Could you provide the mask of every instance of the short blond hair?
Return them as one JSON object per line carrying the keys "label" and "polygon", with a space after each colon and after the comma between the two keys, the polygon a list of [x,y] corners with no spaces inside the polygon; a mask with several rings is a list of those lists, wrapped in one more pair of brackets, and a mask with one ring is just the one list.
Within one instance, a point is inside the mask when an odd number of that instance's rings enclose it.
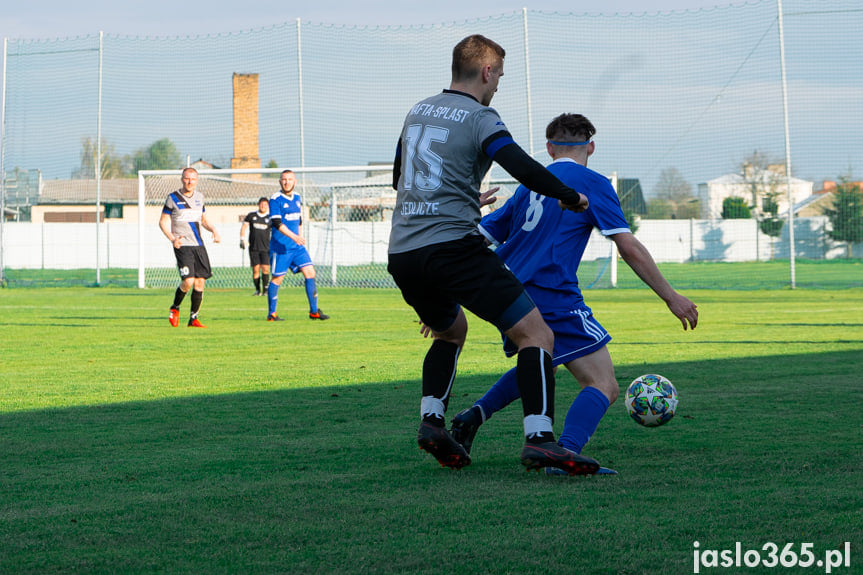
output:
{"label": "short blond hair", "polygon": [[484,65],[490,64],[494,67],[500,66],[505,58],[505,50],[497,43],[479,34],[475,34],[467,37],[460,41],[453,49],[452,66],[452,81],[468,81],[476,78]]}

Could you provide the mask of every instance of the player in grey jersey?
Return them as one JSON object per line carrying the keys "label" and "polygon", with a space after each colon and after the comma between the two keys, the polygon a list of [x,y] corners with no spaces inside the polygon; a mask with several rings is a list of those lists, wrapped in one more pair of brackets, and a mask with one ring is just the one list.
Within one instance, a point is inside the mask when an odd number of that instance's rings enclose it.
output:
{"label": "player in grey jersey", "polygon": [[220,235],[206,218],[203,194],[196,190],[199,175],[194,168],[185,168],[181,175],[182,187],[168,196],[164,205],[159,223],[160,229],[172,244],[181,281],[175,293],[174,300],[169,312],[169,323],[176,328],[179,323],[179,307],[188,292],[192,290],[190,319],[187,326],[201,328],[205,327],[198,319],[198,314],[202,301],[206,279],[212,276],[209,259],[200,228],[202,227],[212,233],[216,243],[220,242]]}
{"label": "player in grey jersey", "polygon": [[488,250],[477,229],[481,205],[480,183],[494,160],[529,189],[558,199],[565,208],[583,212],[588,206],[587,198],[562,183],[516,144],[496,111],[489,106],[503,72],[504,50],[498,44],[478,34],[463,39],[453,50],[451,87],[413,106],[405,120],[395,158],[393,186],[398,191],[390,238],[388,267],[408,304],[415,309],[423,325],[430,329],[434,339],[423,363],[421,420],[417,438],[419,446],[433,455],[440,464],[457,470],[471,463],[469,455],[446,430],[444,417],[453,384],[458,358],[466,340],[467,322],[462,306],[497,327],[518,346],[517,378],[524,411],[525,444],[520,457],[526,468],[556,467],[574,475],[596,473],[598,462],[558,446],[553,435],[554,383],[551,360],[554,336],[520,283],[495,254]]}

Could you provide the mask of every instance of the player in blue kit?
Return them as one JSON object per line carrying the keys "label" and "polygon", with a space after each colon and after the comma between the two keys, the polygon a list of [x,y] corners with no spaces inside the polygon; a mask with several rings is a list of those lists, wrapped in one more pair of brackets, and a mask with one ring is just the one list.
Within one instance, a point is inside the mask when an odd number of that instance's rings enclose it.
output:
{"label": "player in blue kit", "polygon": [[305,288],[310,307],[309,318],[315,320],[326,320],[330,318],[318,308],[318,296],[315,280],[316,274],[311,258],[305,246],[306,242],[302,232],[302,201],[300,195],[294,192],[296,177],[292,170],[284,170],[280,176],[280,190],[269,199],[269,208],[272,230],[269,247],[271,279],[267,290],[268,298],[268,312],[267,321],[284,321],[276,312],[280,285],[289,270],[294,273],[301,272],[304,278]]}
{"label": "player in blue kit", "polygon": [[[548,169],[571,187],[584,190],[590,199],[590,207],[581,213],[560,210],[557,205],[523,186],[499,209],[484,217],[480,224],[480,231],[490,243],[497,246],[496,253],[523,284],[554,334],[553,366],[565,365],[583,388],[569,408],[559,440],[560,446],[580,454],[610,405],[618,398],[619,390],[607,344],[612,338],[594,318],[591,309],[585,304],[578,283],[577,270],[594,227],[615,242],[622,257],[636,273],[665,303],[686,329],[697,327],[698,313],[695,304],[672,288],[662,275],[646,248],[630,231],[613,188],[607,178],[585,166],[596,147],[591,139],[596,132],[592,123],[582,115],[562,114],[547,126],[547,151],[553,160]],[[477,429],[495,413],[519,397],[515,370],[510,370],[473,406],[457,414],[453,420],[452,436],[469,452]],[[509,356],[517,353],[513,342],[503,334],[504,352]],[[557,469],[547,468],[548,473],[558,473]],[[600,472],[614,473],[602,467]]]}
{"label": "player in blue kit", "polygon": [[516,144],[497,112],[489,105],[502,76],[505,52],[501,46],[481,35],[471,35],[458,42],[452,53],[452,78],[449,88],[414,105],[404,122],[394,163],[393,186],[397,191],[388,251],[388,268],[407,303],[412,306],[434,339],[423,362],[418,445],[443,465],[457,470],[470,464],[470,456],[445,427],[445,415],[455,376],[457,363],[467,335],[467,322],[463,307],[496,326],[517,346],[517,383],[522,399],[525,444],[521,452],[521,462],[528,470],[554,466],[570,474],[594,474],[599,467],[596,461],[558,446],[553,434],[554,384],[552,361],[553,334],[518,280],[487,247],[477,228],[480,218],[480,185],[493,160],[524,185],[559,201],[561,207],[581,212],[589,205],[586,197],[560,181]]}

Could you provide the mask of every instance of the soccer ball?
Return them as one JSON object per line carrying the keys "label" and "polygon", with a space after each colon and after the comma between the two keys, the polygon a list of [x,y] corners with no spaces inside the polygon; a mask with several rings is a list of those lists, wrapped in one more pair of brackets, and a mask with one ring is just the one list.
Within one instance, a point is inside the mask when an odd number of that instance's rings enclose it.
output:
{"label": "soccer ball", "polygon": [[678,405],[678,397],[676,389],[668,379],[660,375],[654,374],[645,374],[635,379],[628,387],[625,394],[625,404],[628,414],[638,423],[647,427],[656,427],[664,424],[673,418]]}

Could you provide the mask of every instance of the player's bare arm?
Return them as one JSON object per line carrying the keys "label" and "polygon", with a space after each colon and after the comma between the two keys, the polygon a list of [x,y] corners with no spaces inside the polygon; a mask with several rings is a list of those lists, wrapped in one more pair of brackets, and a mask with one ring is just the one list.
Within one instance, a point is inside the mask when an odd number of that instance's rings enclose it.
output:
{"label": "player's bare arm", "polygon": [[698,320],[697,306],[689,299],[675,291],[661,273],[646,247],[631,233],[622,233],[612,236],[623,259],[638,276],[643,281],[665,302],[669,309],[681,322],[684,330],[696,328]]}
{"label": "player's bare arm", "polygon": [[280,224],[277,230],[290,238],[299,245],[305,245],[306,241],[302,236],[294,233],[284,224]]}
{"label": "player's bare arm", "polygon": [[493,204],[497,201],[497,197],[494,195],[501,189],[498,187],[494,187],[480,194],[480,207]]}
{"label": "player's bare arm", "polygon": [[249,227],[249,226],[248,222],[244,222],[241,227],[240,234],[240,249],[245,249],[245,240],[246,232]]}
{"label": "player's bare arm", "polygon": [[201,223],[202,227],[213,234],[213,241],[216,243],[220,243],[221,239],[219,234],[215,227],[210,224],[207,218],[205,212],[201,217]]}
{"label": "player's bare arm", "polygon": [[171,216],[168,214],[162,214],[159,221],[159,226],[162,232],[171,243],[174,248],[179,249],[182,244],[182,236],[175,236],[171,230]]}

